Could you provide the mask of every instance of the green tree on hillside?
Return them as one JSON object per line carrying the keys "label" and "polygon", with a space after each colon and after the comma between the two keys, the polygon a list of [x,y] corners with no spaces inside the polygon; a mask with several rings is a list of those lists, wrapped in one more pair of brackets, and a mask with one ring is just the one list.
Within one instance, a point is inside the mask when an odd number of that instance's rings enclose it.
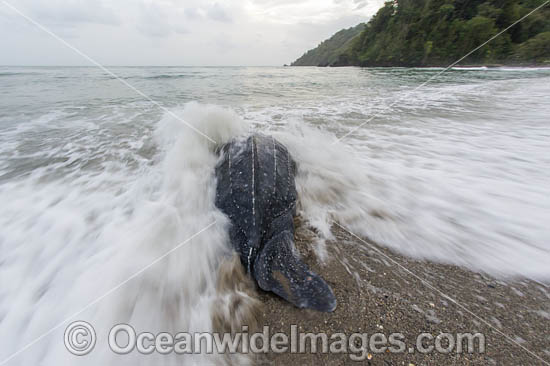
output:
{"label": "green tree on hillside", "polygon": [[[331,49],[329,62],[322,65],[394,66],[445,66],[459,59],[497,34],[537,7],[543,4],[544,0],[399,0],[388,1],[366,25],[363,31],[356,35],[351,40],[347,39],[345,47],[337,42],[323,45]],[[550,42],[548,36],[550,29],[550,6],[545,6],[483,47],[463,61],[464,64],[550,64]],[[301,64],[321,65],[311,60]]]}

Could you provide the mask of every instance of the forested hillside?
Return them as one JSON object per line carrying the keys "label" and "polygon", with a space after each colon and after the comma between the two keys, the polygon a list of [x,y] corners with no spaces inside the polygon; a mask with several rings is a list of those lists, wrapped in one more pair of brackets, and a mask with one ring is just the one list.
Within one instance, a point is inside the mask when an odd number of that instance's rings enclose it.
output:
{"label": "forested hillside", "polygon": [[[459,59],[537,7],[543,4],[546,0],[408,0],[388,1],[368,23],[360,34],[339,48],[338,57],[327,65],[333,66],[351,65],[362,66],[445,66]],[[550,64],[550,5],[546,5],[464,60],[461,64],[520,64],[525,65]],[[313,65],[326,66],[319,63],[310,63]]]}
{"label": "forested hillside", "polygon": [[351,45],[350,41],[360,34],[363,30],[366,24],[359,24],[357,26],[339,31],[330,38],[324,41],[316,48],[308,51],[301,57],[291,64],[294,66],[308,66],[313,65],[324,66],[331,65],[338,61],[340,55],[347,51]]}

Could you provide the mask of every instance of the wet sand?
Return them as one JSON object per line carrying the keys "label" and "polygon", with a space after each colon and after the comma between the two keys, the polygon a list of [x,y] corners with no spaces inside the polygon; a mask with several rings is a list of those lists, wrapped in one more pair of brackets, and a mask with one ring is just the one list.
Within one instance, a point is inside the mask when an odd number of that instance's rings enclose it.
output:
{"label": "wet sand", "polygon": [[[454,266],[410,259],[392,252],[369,241],[361,240],[336,227],[336,240],[327,243],[330,258],[326,263],[320,264],[311,248],[311,235],[307,229],[298,228],[296,244],[305,261],[332,286],[338,301],[337,309],[330,314],[298,309],[269,293],[261,292],[257,295],[263,303],[259,326],[269,325],[272,333],[283,332],[289,335],[291,323],[297,325],[299,332],[326,332],[329,338],[334,333],[367,333],[369,337],[376,333],[390,334],[396,332],[405,335],[406,351],[401,353],[370,353],[363,362],[352,361],[349,354],[311,353],[270,353],[257,357],[258,364],[286,365],[346,365],[350,364],[393,365],[548,365],[550,361],[550,285],[526,280],[503,281]],[[478,333],[485,335],[485,353],[458,353],[454,350],[446,355],[435,351],[426,354],[413,350],[420,333],[429,333],[435,336],[441,333]]]}

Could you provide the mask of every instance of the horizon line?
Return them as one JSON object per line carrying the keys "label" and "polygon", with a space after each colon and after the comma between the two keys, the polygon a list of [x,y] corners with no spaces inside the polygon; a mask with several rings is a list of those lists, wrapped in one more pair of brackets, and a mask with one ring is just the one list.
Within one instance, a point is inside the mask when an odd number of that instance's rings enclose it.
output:
{"label": "horizon line", "polygon": [[[264,65],[129,65],[118,64],[114,65],[103,65],[106,67],[279,67],[290,66],[290,64]],[[60,64],[52,65],[30,64],[22,64],[18,65],[14,64],[0,64],[0,67],[90,67],[98,67],[94,65],[68,65]]]}

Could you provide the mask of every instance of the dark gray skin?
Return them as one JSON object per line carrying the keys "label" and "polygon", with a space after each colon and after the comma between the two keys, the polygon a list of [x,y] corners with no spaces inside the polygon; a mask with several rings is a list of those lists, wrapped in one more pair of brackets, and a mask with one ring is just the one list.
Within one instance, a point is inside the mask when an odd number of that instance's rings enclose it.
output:
{"label": "dark gray skin", "polygon": [[331,289],[321,277],[310,271],[307,265],[300,260],[294,244],[294,224],[293,220],[296,210],[297,193],[295,183],[296,164],[285,147],[273,138],[264,135],[256,134],[242,140],[234,140],[220,148],[221,159],[216,168],[217,187],[215,204],[229,217],[232,224],[229,231],[231,243],[239,255],[243,265],[261,289],[273,292],[300,308],[311,308],[319,311],[330,312],[336,308],[336,299]]}

